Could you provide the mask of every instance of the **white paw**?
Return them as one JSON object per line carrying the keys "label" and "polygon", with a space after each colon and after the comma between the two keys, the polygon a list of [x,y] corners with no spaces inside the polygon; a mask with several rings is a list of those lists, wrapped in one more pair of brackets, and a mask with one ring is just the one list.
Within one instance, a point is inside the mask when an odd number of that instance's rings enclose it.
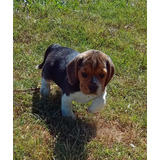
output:
{"label": "white paw", "polygon": [[88,112],[91,113],[95,113],[100,111],[104,106],[104,105],[99,106],[95,106],[91,105],[88,109]]}
{"label": "white paw", "polygon": [[91,113],[95,113],[99,111],[105,106],[106,102],[106,98],[107,92],[105,91],[102,95],[93,100],[92,104],[91,105],[88,109],[88,112]]}
{"label": "white paw", "polygon": [[[73,112],[73,111],[65,109],[62,110],[62,115],[65,117],[71,117],[72,119],[76,119],[76,117]],[[64,108],[63,106],[62,108]]]}

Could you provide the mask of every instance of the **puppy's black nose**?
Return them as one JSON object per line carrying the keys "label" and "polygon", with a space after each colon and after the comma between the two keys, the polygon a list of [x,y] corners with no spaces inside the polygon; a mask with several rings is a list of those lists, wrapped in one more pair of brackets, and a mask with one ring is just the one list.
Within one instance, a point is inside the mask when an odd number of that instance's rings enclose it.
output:
{"label": "puppy's black nose", "polygon": [[93,83],[89,85],[89,89],[91,93],[95,93],[96,92],[98,87],[96,83]]}

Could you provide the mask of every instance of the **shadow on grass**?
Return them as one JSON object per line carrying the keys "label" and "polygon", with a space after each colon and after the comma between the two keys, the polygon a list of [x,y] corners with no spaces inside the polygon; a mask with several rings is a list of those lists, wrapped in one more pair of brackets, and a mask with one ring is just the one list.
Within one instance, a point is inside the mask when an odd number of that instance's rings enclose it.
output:
{"label": "shadow on grass", "polygon": [[46,98],[41,97],[39,93],[34,93],[33,96],[33,107],[32,112],[42,118],[49,129],[50,133],[53,137],[53,140],[55,140],[55,142],[53,145],[53,155],[57,156],[56,157],[55,159],[60,160],[64,159],[69,160],[75,160],[75,159],[79,160],[83,160],[87,159],[88,155],[87,154],[86,145],[95,135],[95,130],[96,130],[94,125],[77,118],[77,120],[68,119],[62,117],[60,108],[61,102],[61,95],[60,91],[56,91],[53,95],[50,95],[50,97]]}

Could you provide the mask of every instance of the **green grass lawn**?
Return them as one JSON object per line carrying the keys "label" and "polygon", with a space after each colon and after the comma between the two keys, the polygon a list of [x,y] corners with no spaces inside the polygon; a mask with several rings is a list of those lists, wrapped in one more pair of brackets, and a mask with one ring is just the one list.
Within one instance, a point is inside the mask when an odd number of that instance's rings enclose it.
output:
{"label": "green grass lawn", "polygon": [[[14,22],[13,27],[14,31],[13,35],[14,45],[13,52],[14,80],[13,84],[14,88],[13,100],[14,104],[13,110],[14,112],[14,128],[13,132],[14,140],[14,160],[51,160],[49,159],[63,160],[126,160],[130,159],[137,160],[147,159],[147,83],[147,55],[146,50],[147,38],[147,21],[146,0],[90,0],[82,1],[78,0],[74,1],[58,0],[14,0],[13,12],[13,18]],[[74,111],[77,117],[77,120],[66,119],[61,116],[60,105],[61,94],[59,88],[53,83],[50,98],[42,98],[38,90],[33,90],[40,87],[41,71],[34,69],[36,65],[42,62],[45,51],[50,44],[57,43],[81,52],[91,49],[101,50],[112,58],[116,69],[114,77],[109,84],[107,88],[108,93],[106,106],[100,113],[94,114],[87,114],[86,109],[90,104],[79,104],[74,102]]]}

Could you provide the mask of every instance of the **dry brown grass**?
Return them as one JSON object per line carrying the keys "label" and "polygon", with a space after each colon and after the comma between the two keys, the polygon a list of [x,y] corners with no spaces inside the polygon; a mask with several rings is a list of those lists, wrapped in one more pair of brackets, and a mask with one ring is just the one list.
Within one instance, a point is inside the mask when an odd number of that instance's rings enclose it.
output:
{"label": "dry brown grass", "polygon": [[[97,139],[104,144],[108,146],[111,146],[116,143],[122,143],[126,145],[135,144],[137,144],[139,139],[141,136],[142,131],[138,130],[137,129],[137,128],[132,126],[131,124],[127,126],[125,126],[121,123],[115,120],[116,121],[110,120],[111,121],[107,121],[102,117],[98,116],[95,118],[96,130],[96,139]],[[145,137],[142,141],[142,144],[143,142],[146,146],[146,139]]]}

